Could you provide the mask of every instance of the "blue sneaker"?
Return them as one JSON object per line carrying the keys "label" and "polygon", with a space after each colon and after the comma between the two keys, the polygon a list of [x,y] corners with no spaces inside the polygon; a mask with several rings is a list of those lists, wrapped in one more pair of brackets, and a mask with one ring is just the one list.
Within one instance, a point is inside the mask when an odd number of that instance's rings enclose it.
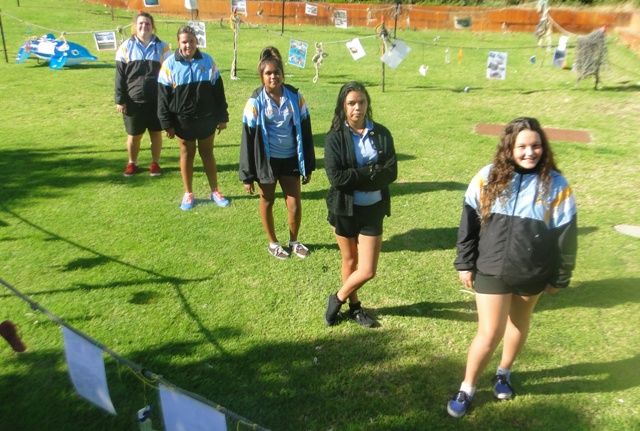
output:
{"label": "blue sneaker", "polygon": [[494,395],[497,399],[502,400],[510,400],[515,395],[515,391],[511,385],[510,378],[504,375],[497,375],[493,377],[494,387]]}
{"label": "blue sneaker", "polygon": [[216,189],[215,191],[211,193],[211,200],[216,203],[219,207],[225,207],[229,205],[230,204],[229,200],[225,197]]}
{"label": "blue sneaker", "polygon": [[194,204],[194,197],[193,193],[185,193],[180,207],[183,210],[190,210],[193,208]]}
{"label": "blue sneaker", "polygon": [[463,391],[459,391],[448,403],[447,407],[447,411],[452,417],[459,418],[463,417],[470,406],[471,402],[471,397],[467,393]]}

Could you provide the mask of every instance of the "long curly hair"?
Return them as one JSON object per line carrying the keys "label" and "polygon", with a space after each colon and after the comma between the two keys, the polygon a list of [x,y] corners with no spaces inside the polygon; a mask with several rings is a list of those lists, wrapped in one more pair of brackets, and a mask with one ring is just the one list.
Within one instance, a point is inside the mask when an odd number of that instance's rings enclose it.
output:
{"label": "long curly hair", "polygon": [[538,196],[544,202],[548,196],[551,182],[551,170],[559,171],[555,164],[553,154],[546,134],[536,119],[527,117],[520,117],[513,120],[506,125],[497,148],[493,161],[493,165],[482,191],[480,202],[480,217],[482,222],[488,221],[491,216],[491,209],[497,199],[504,204],[510,197],[510,184],[517,166],[513,156],[516,139],[519,133],[524,130],[529,130],[539,133],[543,153],[535,169],[539,177],[538,186]]}
{"label": "long curly hair", "polygon": [[346,120],[346,115],[344,106],[347,95],[352,91],[361,92],[366,96],[368,108],[364,118],[371,120],[373,119],[372,115],[371,100],[369,94],[363,84],[355,81],[352,81],[347,83],[340,89],[335,108],[334,115],[331,126],[331,130],[337,131],[341,129]]}

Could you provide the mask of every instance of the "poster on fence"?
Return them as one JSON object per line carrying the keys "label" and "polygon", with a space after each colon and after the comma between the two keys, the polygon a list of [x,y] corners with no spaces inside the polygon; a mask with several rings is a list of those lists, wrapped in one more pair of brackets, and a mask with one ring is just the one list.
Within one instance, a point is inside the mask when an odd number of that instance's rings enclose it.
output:
{"label": "poster on fence", "polygon": [[100,348],[92,344],[79,335],[67,328],[62,326],[66,360],[71,380],[74,387],[79,395],[112,415],[117,415],[110,397],[107,382],[102,351]]}
{"label": "poster on fence", "polygon": [[236,10],[236,13],[241,14],[247,15],[247,10],[246,1],[244,0],[231,0],[231,11]]}
{"label": "poster on fence", "polygon": [[553,66],[560,68],[564,68],[566,60],[566,49],[568,38],[567,36],[560,36],[559,43],[555,50],[552,62]]}
{"label": "poster on fence", "polygon": [[507,52],[498,52],[492,51],[489,53],[486,72],[486,78],[493,79],[498,79],[503,80],[506,78],[507,60]]}
{"label": "poster on fence", "polygon": [[212,407],[188,396],[174,391],[161,384],[159,387],[160,399],[163,418],[166,431],[227,431],[225,415],[216,410]]}
{"label": "poster on fence", "polygon": [[357,60],[365,56],[366,54],[358,38],[356,38],[346,42],[346,46],[348,49],[354,60]]}
{"label": "poster on fence", "polygon": [[159,6],[159,0],[144,0],[144,5],[147,7],[152,7]]}
{"label": "poster on fence", "polygon": [[317,16],[318,11],[318,7],[315,5],[311,5],[313,4],[306,3],[305,6],[305,14],[308,15],[313,16]]}
{"label": "poster on fence", "polygon": [[290,64],[302,68],[304,68],[306,64],[306,60],[308,45],[307,43],[291,39],[288,57],[288,64]]}
{"label": "poster on fence", "polygon": [[347,29],[347,11],[345,10],[335,10],[333,16],[335,27],[340,28]]}
{"label": "poster on fence", "polygon": [[198,0],[185,0],[184,5],[187,10],[197,10],[198,8]]}
{"label": "poster on fence", "polygon": [[115,32],[111,31],[106,31],[104,32],[100,32],[94,33],[94,38],[96,45],[97,51],[110,50],[117,50],[117,44]]}
{"label": "poster on fence", "polygon": [[454,28],[457,29],[468,29],[472,27],[472,17],[454,17]]}
{"label": "poster on fence", "polygon": [[397,67],[408,54],[412,49],[397,38],[396,41],[392,43],[386,52],[382,55],[381,59],[384,63],[390,67],[395,70]]}
{"label": "poster on fence", "polygon": [[204,21],[189,21],[187,25],[195,30],[197,41],[197,46],[200,48],[206,48],[207,46],[206,29]]}

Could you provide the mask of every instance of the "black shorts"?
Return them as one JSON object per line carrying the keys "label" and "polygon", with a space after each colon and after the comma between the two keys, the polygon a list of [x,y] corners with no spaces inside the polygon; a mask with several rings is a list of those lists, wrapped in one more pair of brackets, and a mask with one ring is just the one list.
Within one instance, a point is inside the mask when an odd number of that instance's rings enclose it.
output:
{"label": "black shorts", "polygon": [[335,234],[349,238],[356,238],[360,235],[371,236],[378,236],[383,234],[383,222],[385,215],[384,204],[381,201],[369,206],[362,206],[354,205],[353,209],[354,213],[353,216],[342,216],[329,212],[327,219],[331,225],[335,228]]}
{"label": "black shorts", "polygon": [[274,177],[287,176],[300,177],[300,172],[297,157],[293,157],[284,159],[280,158],[272,158],[269,160],[270,164]]}
{"label": "black shorts", "polygon": [[547,285],[547,281],[539,281],[520,284],[510,284],[496,277],[483,275],[477,273],[475,279],[474,286],[474,290],[479,293],[486,294],[515,294],[521,296],[533,296],[537,295],[543,291]]}
{"label": "black shorts", "polygon": [[162,129],[160,122],[157,115],[157,105],[154,103],[138,103],[128,102],[126,105],[126,113],[122,114],[127,134],[133,136],[142,135],[147,129],[150,131],[161,131]]}
{"label": "black shorts", "polygon": [[175,132],[176,136],[186,141],[194,141],[208,138],[214,134],[217,128],[218,124],[213,115],[208,117],[188,120],[176,121]]}

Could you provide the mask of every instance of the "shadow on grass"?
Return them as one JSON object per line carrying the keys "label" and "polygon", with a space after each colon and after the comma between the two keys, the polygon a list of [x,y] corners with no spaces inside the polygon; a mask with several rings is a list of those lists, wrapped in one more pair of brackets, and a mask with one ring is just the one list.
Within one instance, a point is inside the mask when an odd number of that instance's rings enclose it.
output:
{"label": "shadow on grass", "polygon": [[110,289],[130,285],[156,284],[166,283],[172,286],[186,315],[197,325],[199,331],[208,341],[212,345],[222,349],[213,333],[206,328],[198,314],[193,309],[183,292],[182,285],[187,285],[191,283],[212,280],[213,276],[196,279],[188,279],[164,275],[129,263],[104,254],[53,233],[33,223],[14,212],[2,206],[2,210],[36,230],[49,236],[43,240],[51,240],[62,241],[84,252],[92,253],[93,257],[77,259],[66,265],[62,270],[65,271],[78,266],[78,262],[86,267],[108,264],[116,264],[133,269],[149,276],[149,279],[144,279],[131,282],[114,281],[106,284],[81,284],[74,288],[67,288],[56,290],[49,290],[42,292],[30,292],[31,295],[69,292],[75,290]]}
{"label": "shadow on grass", "polygon": [[408,317],[420,317],[449,320],[471,322],[477,322],[477,317],[474,299],[470,294],[469,301],[439,302],[428,302],[426,301],[412,304],[372,309],[372,314]]}
{"label": "shadow on grass", "polygon": [[627,304],[636,304],[640,303],[640,290],[638,287],[640,280],[636,278],[623,278],[619,279],[609,279],[589,281],[568,288],[550,297],[543,296],[537,306],[537,312],[567,308],[601,308],[605,309]]}
{"label": "shadow on grass", "polygon": [[385,241],[381,252],[393,252],[406,250],[409,251],[421,252],[431,250],[446,250],[454,248],[457,240],[457,227],[449,228],[419,229],[412,229],[404,233],[395,235]]}
{"label": "shadow on grass", "polygon": [[[580,408],[530,400],[524,404],[513,403],[507,411],[496,411],[497,404],[489,400],[490,394],[480,392],[475,406],[462,422],[450,418],[445,411],[446,401],[458,384],[462,361],[429,355],[426,345],[424,362],[389,368],[384,365],[390,360],[387,345],[398,342],[396,334],[379,331],[360,331],[356,334],[338,335],[329,330],[326,336],[313,342],[288,342],[259,343],[227,355],[213,354],[195,361],[203,347],[196,343],[170,342],[130,353],[128,359],[164,376],[170,382],[225,407],[268,429],[283,431],[316,430],[328,429],[362,431],[458,429],[522,429],[513,423],[528,423],[526,430],[547,430],[571,417],[576,429],[588,429],[589,422]],[[41,350],[36,346],[29,346],[29,352],[16,356],[11,366],[16,370],[0,375],[4,399],[12,401],[0,403],[0,420],[5,430],[40,429],[45,422],[48,429],[72,431],[90,429],[118,430],[134,429],[135,412],[147,404],[159,405],[157,391],[107,357],[106,362],[107,382],[118,416],[109,416],[75,394],[65,369],[63,353],[57,350]],[[552,376],[561,377],[599,375],[605,370],[629,370],[638,365],[637,356],[632,359],[583,367],[577,365],[551,370]],[[597,391],[598,383],[585,380],[574,391]],[[633,377],[630,381],[612,380],[611,391],[625,388],[637,381]],[[156,429],[162,429],[159,408],[154,408],[151,417]],[[217,333],[220,340],[238,334],[231,327]],[[523,373],[528,380],[548,377],[542,372],[538,375]],[[544,415],[539,414],[542,403],[547,404]],[[527,392],[535,394],[535,384]],[[42,328],[54,334],[54,328]],[[8,362],[9,358],[0,357],[1,361]]]}

